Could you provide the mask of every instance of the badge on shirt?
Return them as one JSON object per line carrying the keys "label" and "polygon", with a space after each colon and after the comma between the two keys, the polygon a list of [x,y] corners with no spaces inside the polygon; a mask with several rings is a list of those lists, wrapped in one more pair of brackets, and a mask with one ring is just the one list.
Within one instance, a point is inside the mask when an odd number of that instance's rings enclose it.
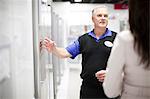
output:
{"label": "badge on shirt", "polygon": [[113,47],[113,43],[109,41],[106,41],[104,42],[105,46],[109,47]]}

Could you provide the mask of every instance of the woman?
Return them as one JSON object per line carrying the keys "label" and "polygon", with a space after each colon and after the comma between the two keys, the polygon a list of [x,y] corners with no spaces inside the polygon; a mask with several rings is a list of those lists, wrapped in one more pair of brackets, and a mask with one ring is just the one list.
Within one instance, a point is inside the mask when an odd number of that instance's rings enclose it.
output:
{"label": "woman", "polygon": [[117,35],[116,39],[115,39],[113,48],[108,61],[107,68],[106,76],[103,83],[103,87],[106,95],[109,97],[115,97],[119,95],[121,96],[121,99],[150,99],[150,65],[149,54],[150,56],[149,49],[149,0],[129,0],[129,19],[130,31],[125,31]]}

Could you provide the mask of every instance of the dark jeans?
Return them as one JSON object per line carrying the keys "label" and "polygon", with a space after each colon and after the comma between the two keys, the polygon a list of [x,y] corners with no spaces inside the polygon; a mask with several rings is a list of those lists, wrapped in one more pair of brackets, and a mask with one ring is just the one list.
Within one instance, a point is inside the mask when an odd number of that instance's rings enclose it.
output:
{"label": "dark jeans", "polygon": [[87,81],[83,81],[81,86],[80,95],[80,99],[116,99],[119,97],[115,98],[109,98],[105,95],[102,85],[102,83],[95,84],[95,83]]}
{"label": "dark jeans", "polygon": [[121,99],[118,97],[114,98],[79,98],[82,99]]}

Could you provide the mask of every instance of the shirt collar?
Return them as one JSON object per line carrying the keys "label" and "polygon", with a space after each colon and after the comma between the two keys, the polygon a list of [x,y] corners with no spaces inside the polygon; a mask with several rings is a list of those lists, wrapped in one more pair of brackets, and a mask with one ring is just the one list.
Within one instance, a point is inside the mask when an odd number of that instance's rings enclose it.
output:
{"label": "shirt collar", "polygon": [[[108,36],[112,36],[112,33],[107,27],[106,30],[104,34],[100,36],[98,40],[101,39],[102,39]],[[93,38],[97,39],[95,34],[94,31],[94,30],[91,31],[87,34],[93,37]]]}

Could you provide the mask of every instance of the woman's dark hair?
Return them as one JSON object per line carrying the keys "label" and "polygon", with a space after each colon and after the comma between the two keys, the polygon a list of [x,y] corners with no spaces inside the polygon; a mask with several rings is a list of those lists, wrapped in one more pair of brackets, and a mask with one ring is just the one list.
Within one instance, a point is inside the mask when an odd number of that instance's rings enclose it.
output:
{"label": "woman's dark hair", "polygon": [[145,68],[150,68],[149,55],[150,55],[149,50],[149,27],[150,29],[149,22],[150,24],[149,17],[150,17],[149,14],[149,0],[129,0],[129,23],[131,32],[134,38],[134,47],[137,51],[139,55],[141,58],[140,64],[141,63],[145,64]]}

